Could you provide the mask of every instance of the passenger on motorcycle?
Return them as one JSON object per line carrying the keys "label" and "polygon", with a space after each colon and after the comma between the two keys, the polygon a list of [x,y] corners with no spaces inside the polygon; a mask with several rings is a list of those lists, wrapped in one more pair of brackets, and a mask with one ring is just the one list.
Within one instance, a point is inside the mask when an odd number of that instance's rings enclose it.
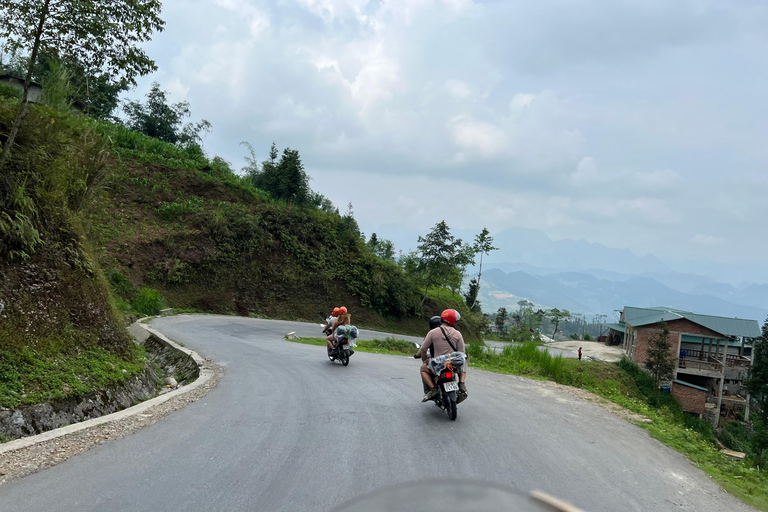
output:
{"label": "passenger on motorcycle", "polygon": [[[430,358],[430,348],[434,350],[431,355],[433,357],[438,357],[456,351],[465,353],[465,344],[461,333],[453,327],[460,318],[460,314],[455,310],[449,309],[442,312],[440,317],[441,323],[437,327],[430,330],[417,353],[422,359],[423,363],[420,369],[422,380],[429,390],[424,396],[422,401],[425,402],[435,397],[439,393],[433,382],[434,375],[427,365]],[[459,391],[457,399],[457,403],[464,401],[468,395],[465,381],[467,364],[465,360],[464,365],[455,372],[459,374]]]}
{"label": "passenger on motorcycle", "polygon": [[334,322],[340,313],[340,308],[336,306],[333,310],[330,316],[326,320],[326,325],[324,329],[323,328],[323,333],[327,335],[332,333],[333,326]]}
{"label": "passenger on motorcycle", "polygon": [[339,308],[339,315],[334,321],[331,329],[330,334],[326,339],[327,344],[329,353],[336,348],[336,341],[334,337],[334,333],[337,327],[343,325],[351,325],[351,315],[347,311],[346,307],[343,306]]}

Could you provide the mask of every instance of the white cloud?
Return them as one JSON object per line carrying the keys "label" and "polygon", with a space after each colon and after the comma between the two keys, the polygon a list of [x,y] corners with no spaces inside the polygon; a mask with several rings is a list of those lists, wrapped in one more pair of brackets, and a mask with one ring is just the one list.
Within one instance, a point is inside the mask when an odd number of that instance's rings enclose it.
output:
{"label": "white cloud", "polygon": [[707,246],[711,246],[722,245],[726,243],[726,239],[710,235],[696,234],[691,240],[695,243],[699,245]]}
{"label": "white cloud", "polygon": [[452,80],[454,79],[446,81],[445,86],[446,90],[454,97],[459,99],[463,99],[467,98],[472,95],[472,90],[468,84],[460,80]]}
{"label": "white cloud", "polygon": [[[755,255],[768,251],[768,241],[754,240],[768,211],[764,198],[768,129],[760,113],[768,108],[762,85],[768,80],[768,70],[754,65],[768,50],[768,12],[757,1],[685,2],[654,0],[605,4],[549,0],[533,3],[456,0],[208,0],[179,0],[163,5],[167,27],[147,48],[161,70],[146,81],[158,80],[174,101],[189,100],[195,117],[211,120],[214,132],[206,139],[207,151],[236,162],[244,155],[238,141],[247,140],[265,154],[271,142],[300,149],[306,166],[320,177],[355,176],[354,193],[366,202],[355,210],[362,219],[374,219],[369,210],[391,221],[428,226],[448,214],[457,216],[455,224],[535,227],[562,237],[596,239],[612,246],[637,243],[636,251],[667,253],[690,250],[670,242],[691,239],[690,233],[705,233],[688,245],[691,251],[720,240],[754,248]],[[436,177],[453,179],[456,195],[475,194],[459,210],[427,197]],[[319,189],[326,180],[316,179],[312,185]],[[133,95],[147,90],[146,82]]]}
{"label": "white cloud", "polygon": [[582,158],[578,165],[576,171],[571,176],[572,180],[577,184],[583,184],[597,181],[599,177],[597,166],[593,158],[589,156]]}
{"label": "white cloud", "polygon": [[504,153],[507,147],[506,135],[503,131],[493,124],[485,122],[477,122],[465,116],[457,116],[449,121],[455,144],[462,150],[462,158],[466,157],[467,153],[480,155],[484,159],[496,157]]}

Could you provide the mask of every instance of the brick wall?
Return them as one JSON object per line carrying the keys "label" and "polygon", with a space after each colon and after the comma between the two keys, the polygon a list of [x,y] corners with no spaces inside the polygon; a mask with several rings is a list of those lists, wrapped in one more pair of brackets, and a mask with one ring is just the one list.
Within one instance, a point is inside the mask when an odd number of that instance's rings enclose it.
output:
{"label": "brick wall", "polygon": [[[650,340],[659,333],[661,329],[641,327],[637,329],[637,338],[634,351],[634,361],[638,364],[644,364],[647,359],[647,354]],[[678,355],[678,344],[680,335],[676,333],[670,333],[667,338],[671,346],[670,351],[670,355],[676,362]]]}
{"label": "brick wall", "polygon": [[706,399],[708,394],[707,391],[701,390],[673,382],[672,387],[671,394],[681,405],[684,411],[700,414],[704,414]]}

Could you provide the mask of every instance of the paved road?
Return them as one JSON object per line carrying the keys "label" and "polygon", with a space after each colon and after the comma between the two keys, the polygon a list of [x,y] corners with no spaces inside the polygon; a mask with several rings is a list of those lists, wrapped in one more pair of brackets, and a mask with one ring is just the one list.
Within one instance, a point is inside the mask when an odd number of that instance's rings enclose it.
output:
{"label": "paved road", "polygon": [[[433,405],[419,403],[418,362],[406,357],[357,353],[346,368],[325,359],[324,348],[282,341],[284,333],[316,334],[319,327],[304,324],[215,316],[181,316],[155,320],[152,325],[173,338],[224,364],[227,372],[217,388],[200,401],[131,436],[102,445],[53,468],[0,487],[0,511],[29,512],[72,511],[326,511],[353,497],[393,483],[446,476],[500,482],[526,491],[537,489],[571,501],[588,512],[643,511],[751,511],[721,490],[680,455],[652,440],[644,431],[587,402],[535,381],[475,371],[469,377],[470,399],[460,406],[458,421],[452,422]],[[432,497],[424,509],[438,505]]]}

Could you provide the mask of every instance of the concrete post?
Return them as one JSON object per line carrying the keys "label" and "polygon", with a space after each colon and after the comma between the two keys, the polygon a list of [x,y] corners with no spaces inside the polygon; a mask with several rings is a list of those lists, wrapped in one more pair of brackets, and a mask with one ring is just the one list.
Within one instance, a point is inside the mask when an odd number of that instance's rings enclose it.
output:
{"label": "concrete post", "polygon": [[744,420],[745,422],[749,421],[750,409],[750,395],[748,392],[746,395],[746,400],[745,411]]}
{"label": "concrete post", "polygon": [[[725,360],[727,359],[723,358],[722,367],[722,371],[720,379],[718,395],[716,413],[714,427],[717,428],[719,424],[721,409],[723,392],[725,372],[726,368]],[[719,340],[718,343],[719,346]]]}

